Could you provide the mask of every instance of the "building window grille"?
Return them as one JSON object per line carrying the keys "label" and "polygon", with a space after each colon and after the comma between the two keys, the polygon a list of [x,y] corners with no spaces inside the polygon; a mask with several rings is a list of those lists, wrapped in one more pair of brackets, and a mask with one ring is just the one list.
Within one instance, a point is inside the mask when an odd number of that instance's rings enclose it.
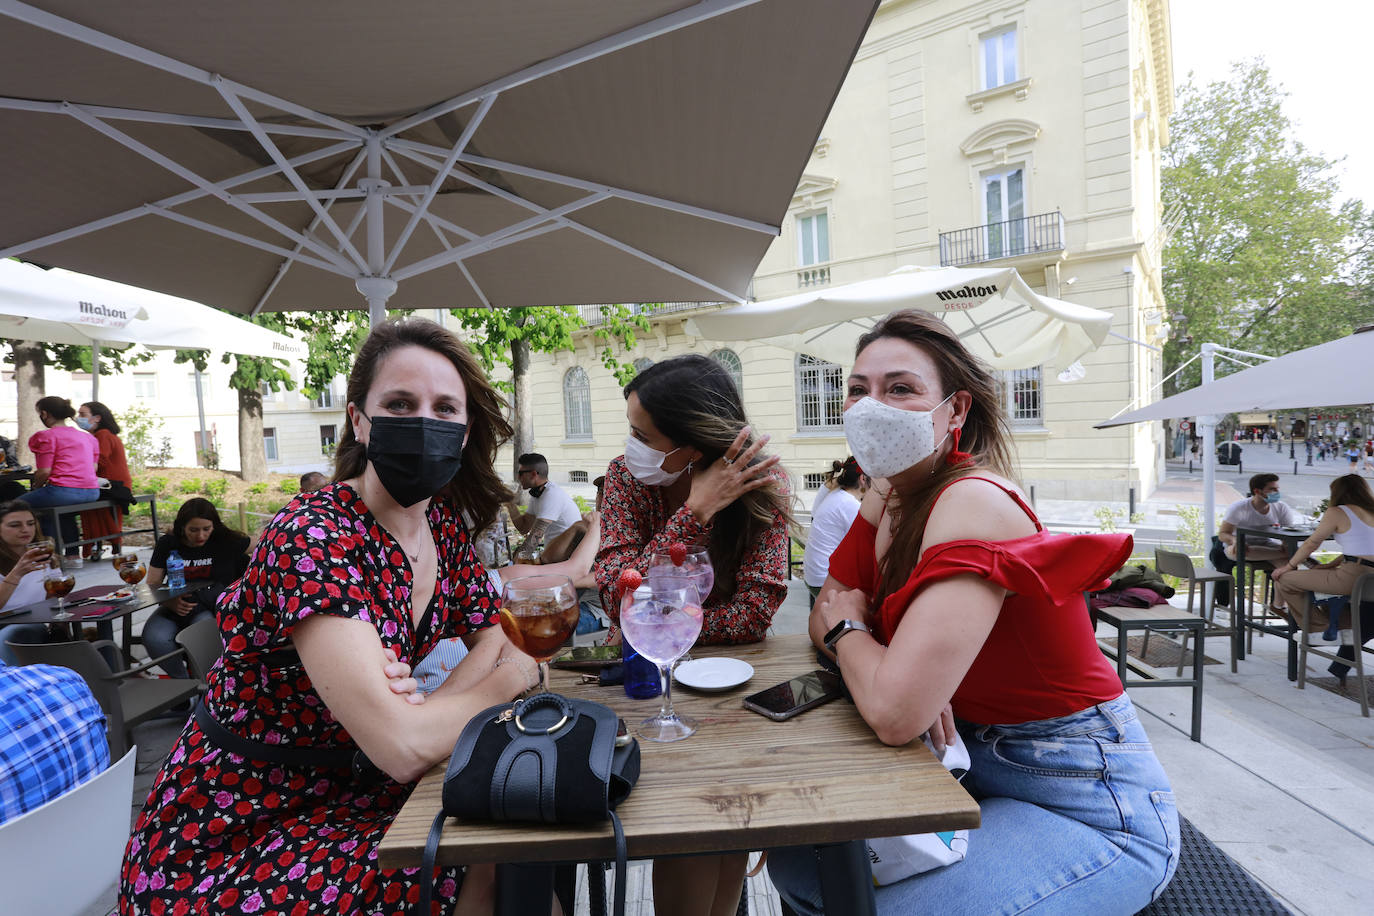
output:
{"label": "building window grille", "polygon": [[1043,369],[1038,366],[1024,369],[1004,370],[998,373],[998,384],[1009,420],[1013,426],[1027,426],[1038,427],[1043,425]]}
{"label": "building window grille", "polygon": [[592,424],[590,386],[587,374],[581,367],[574,366],[565,373],[563,384],[565,427],[565,439],[592,439]]}
{"label": "building window grille", "polygon": [[844,371],[841,366],[823,361],[805,354],[799,354],[796,365],[796,376],[798,407],[798,430],[839,430],[843,428],[842,416],[844,404]]}
{"label": "building window grille", "polygon": [[712,351],[708,356],[725,369],[735,384],[737,390],[742,394],[742,362],[739,356],[732,350],[723,348]]}

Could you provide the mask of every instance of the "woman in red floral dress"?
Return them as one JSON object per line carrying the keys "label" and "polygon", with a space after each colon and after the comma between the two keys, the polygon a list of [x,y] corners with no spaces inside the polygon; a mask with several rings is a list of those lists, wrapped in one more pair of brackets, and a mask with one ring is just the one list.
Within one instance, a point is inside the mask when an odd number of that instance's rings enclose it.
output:
{"label": "woman in red floral dress", "polygon": [[[224,593],[216,609],[226,651],[209,675],[205,705],[187,725],[155,782],[126,849],[119,905],[120,914],[339,913],[414,914],[419,896],[419,869],[382,870],[375,847],[421,775],[449,755],[461,729],[476,712],[514,696],[534,683],[533,662],[510,646],[495,626],[498,598],[473,551],[463,517],[483,528],[507,494],[492,466],[497,446],[511,434],[497,397],[464,344],[432,322],[407,319],[378,326],[360,349],[348,386],[348,425],[337,451],[336,483],[293,500],[265,529],[247,573]],[[438,871],[433,912],[490,913],[491,868]],[[426,697],[415,693],[406,662],[423,657],[441,638],[463,636],[471,652],[440,689]]]}
{"label": "woman in red floral dress", "polygon": [[[593,570],[607,614],[618,623],[616,584],[623,569],[647,570],[650,554],[678,542],[707,544],[716,582],[703,603],[705,613],[700,642],[708,645],[760,642],[787,593],[789,507],[786,480],[775,456],[759,457],[768,437],[752,438],[739,393],[729,374],[715,360],[692,354],[660,362],[642,371],[625,389],[630,430],[625,454],[610,462],[603,489],[601,542]],[[746,853],[661,860],[654,864],[655,911],[666,916],[713,916],[736,913],[747,863]]]}

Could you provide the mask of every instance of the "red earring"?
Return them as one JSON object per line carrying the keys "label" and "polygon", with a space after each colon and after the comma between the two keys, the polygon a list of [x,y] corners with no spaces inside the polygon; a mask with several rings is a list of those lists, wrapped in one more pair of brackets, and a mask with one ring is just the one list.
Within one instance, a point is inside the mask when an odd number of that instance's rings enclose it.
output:
{"label": "red earring", "polygon": [[945,460],[947,465],[952,466],[957,466],[972,462],[973,457],[970,453],[961,451],[959,448],[961,433],[961,429],[957,427],[950,430],[949,434],[952,439],[952,446]]}

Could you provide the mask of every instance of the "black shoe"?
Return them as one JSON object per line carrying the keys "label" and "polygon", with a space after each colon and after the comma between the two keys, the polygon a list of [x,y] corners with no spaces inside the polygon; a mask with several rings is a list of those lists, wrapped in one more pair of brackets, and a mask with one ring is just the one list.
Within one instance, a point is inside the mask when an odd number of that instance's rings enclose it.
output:
{"label": "black shoe", "polygon": [[1347,677],[1351,669],[1345,666],[1340,666],[1345,668],[1344,672],[1337,671],[1337,666],[1334,662],[1328,669],[1328,673],[1335,677],[1338,682],[1338,686],[1342,688],[1346,686]]}

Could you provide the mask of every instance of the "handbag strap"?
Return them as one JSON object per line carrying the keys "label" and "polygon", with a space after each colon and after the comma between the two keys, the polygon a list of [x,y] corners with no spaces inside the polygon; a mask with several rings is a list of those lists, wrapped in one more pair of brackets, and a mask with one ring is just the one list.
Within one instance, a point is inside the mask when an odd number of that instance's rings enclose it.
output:
{"label": "handbag strap", "polygon": [[[421,887],[419,913],[430,914],[438,847],[442,833],[446,815],[442,810],[436,814],[427,837],[422,859],[420,878]],[[609,811],[609,817],[613,828],[615,847],[615,862],[613,908],[613,916],[624,916],[626,899],[627,846],[622,824],[615,811]]]}
{"label": "handbag strap", "polygon": [[350,769],[361,781],[370,781],[382,775],[361,750],[313,748],[260,742],[230,731],[210,714],[203,697],[196,704],[193,715],[203,733],[209,741],[224,750],[242,757],[295,768]]}

